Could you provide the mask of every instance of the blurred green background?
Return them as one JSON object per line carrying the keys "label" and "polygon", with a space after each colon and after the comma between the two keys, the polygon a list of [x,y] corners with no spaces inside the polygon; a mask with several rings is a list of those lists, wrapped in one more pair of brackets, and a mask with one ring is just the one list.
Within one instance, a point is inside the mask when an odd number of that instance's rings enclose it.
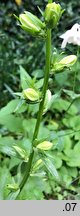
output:
{"label": "blurred green background", "polygon": [[[47,0],[35,0],[37,1],[31,0],[32,1],[26,0],[14,0],[12,1],[6,0],[4,1],[0,1],[0,107],[1,107],[6,104],[9,99],[13,98],[12,91],[16,91],[19,90],[19,76],[18,71],[19,65],[22,65],[27,71],[27,72],[31,74],[35,69],[42,69],[43,66],[44,68],[44,62],[45,58],[44,51],[45,53],[44,47],[42,41],[38,40],[34,41],[36,39],[24,33],[20,28],[15,19],[13,15],[14,13],[17,15],[25,10],[27,10],[31,11],[35,14],[37,14],[40,18],[40,13],[37,7],[37,4],[42,10],[45,7]],[[74,0],[68,1],[70,0],[60,1],[54,1],[60,3],[65,11],[61,19],[61,21],[58,27],[59,28],[54,31],[53,32],[53,45],[61,51],[60,48],[61,44],[61,40],[59,38],[60,34],[61,34],[66,30],[70,28],[73,24],[77,22],[79,23],[80,21],[79,12],[80,14],[80,1],[78,0]],[[76,54],[76,47],[72,46],[67,46],[66,51],[67,53],[72,54],[72,53]]]}

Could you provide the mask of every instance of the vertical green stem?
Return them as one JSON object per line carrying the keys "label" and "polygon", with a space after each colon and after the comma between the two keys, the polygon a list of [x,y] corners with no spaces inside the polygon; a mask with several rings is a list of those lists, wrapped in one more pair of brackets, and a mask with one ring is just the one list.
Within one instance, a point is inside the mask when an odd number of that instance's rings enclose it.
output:
{"label": "vertical green stem", "polygon": [[46,46],[46,64],[45,71],[44,80],[42,94],[42,100],[40,104],[39,109],[37,121],[33,137],[33,145],[34,143],[34,142],[37,137],[39,130],[41,120],[43,112],[45,98],[46,92],[48,86],[48,82],[50,69],[50,65],[51,51],[51,30],[47,30]]}
{"label": "vertical green stem", "polygon": [[[30,174],[31,167],[34,153],[34,151],[32,151],[30,155],[28,163],[26,168],[26,172],[19,186],[20,190],[20,193],[25,184]],[[18,193],[18,195],[19,195],[19,194]]]}
{"label": "vertical green stem", "polygon": [[[47,29],[46,45],[46,62],[45,71],[44,80],[42,92],[42,101],[40,103],[38,115],[36,124],[33,136],[32,145],[32,151],[30,155],[28,163],[26,168],[26,172],[19,186],[20,187],[20,191],[21,191],[25,184],[28,179],[29,175],[30,177],[30,172],[33,158],[34,154],[34,148],[33,150],[35,138],[36,140],[38,135],[38,134],[41,121],[43,112],[45,99],[47,87],[48,87],[48,82],[50,69],[50,65],[51,51],[51,30]],[[49,0],[48,3],[52,3],[52,0]]]}
{"label": "vertical green stem", "polygon": [[52,3],[52,0],[48,0],[48,3]]}

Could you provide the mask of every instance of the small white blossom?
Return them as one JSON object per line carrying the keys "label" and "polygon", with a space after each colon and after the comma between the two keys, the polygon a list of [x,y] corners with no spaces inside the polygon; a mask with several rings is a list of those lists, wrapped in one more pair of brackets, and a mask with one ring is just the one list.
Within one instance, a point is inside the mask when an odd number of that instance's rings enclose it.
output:
{"label": "small white blossom", "polygon": [[73,43],[72,44],[80,46],[80,25],[77,23],[73,25],[71,29],[67,31],[59,37],[63,39],[63,41],[61,47],[61,48],[65,48],[68,42],[69,44]]}

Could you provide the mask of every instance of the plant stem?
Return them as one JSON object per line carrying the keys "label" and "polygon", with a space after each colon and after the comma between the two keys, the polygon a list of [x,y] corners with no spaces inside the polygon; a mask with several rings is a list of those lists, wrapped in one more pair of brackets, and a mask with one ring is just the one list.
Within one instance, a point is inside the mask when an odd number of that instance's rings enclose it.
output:
{"label": "plant stem", "polygon": [[48,0],[48,3],[52,3],[52,0]]}
{"label": "plant stem", "polygon": [[[44,80],[42,92],[42,101],[40,103],[38,115],[36,124],[33,136],[32,143],[32,151],[30,155],[28,163],[26,168],[26,172],[19,186],[20,190],[21,193],[21,191],[24,186],[30,175],[31,165],[32,167],[32,162],[34,154],[34,148],[33,148],[35,145],[35,139],[37,139],[38,134],[39,130],[42,117],[44,106],[45,99],[47,87],[48,87],[48,83],[50,68],[51,51],[51,30],[47,29],[46,45],[46,62],[45,71]],[[52,0],[49,0],[48,3],[52,3]]]}
{"label": "plant stem", "polygon": [[28,161],[26,172],[19,186],[20,190],[20,193],[25,184],[30,174],[31,167],[32,163],[33,155],[34,155],[34,151],[32,151],[29,158],[29,163]]}
{"label": "plant stem", "polygon": [[44,107],[44,103],[46,94],[46,91],[48,86],[48,82],[50,69],[50,65],[51,51],[51,30],[47,30],[46,46],[46,62],[45,73],[43,86],[42,95],[42,100],[40,104],[39,109],[37,120],[34,133],[33,138],[33,144],[34,146],[34,142],[37,137],[38,134],[41,121]]}

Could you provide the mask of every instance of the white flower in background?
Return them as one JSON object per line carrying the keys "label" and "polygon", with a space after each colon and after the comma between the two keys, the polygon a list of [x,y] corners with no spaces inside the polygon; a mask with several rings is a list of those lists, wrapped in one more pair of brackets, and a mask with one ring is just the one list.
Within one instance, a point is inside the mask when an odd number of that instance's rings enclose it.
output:
{"label": "white flower in background", "polygon": [[59,37],[63,39],[63,41],[61,47],[61,48],[65,48],[68,42],[69,44],[73,43],[72,44],[80,46],[80,25],[77,23],[73,25],[71,29],[67,31]]}

